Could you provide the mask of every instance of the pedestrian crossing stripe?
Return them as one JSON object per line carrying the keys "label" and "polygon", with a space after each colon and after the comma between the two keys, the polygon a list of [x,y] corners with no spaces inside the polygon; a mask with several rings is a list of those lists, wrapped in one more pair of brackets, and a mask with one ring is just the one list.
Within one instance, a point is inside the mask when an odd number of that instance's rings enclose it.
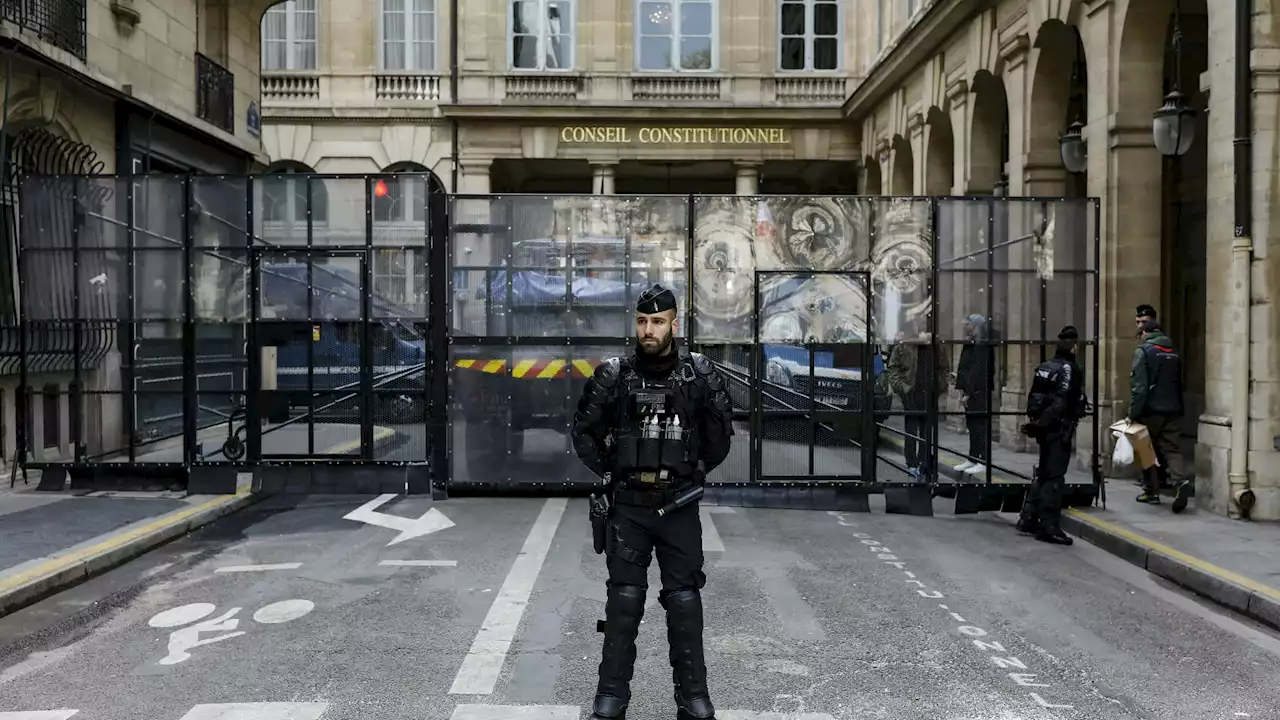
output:
{"label": "pedestrian crossing stripe", "polygon": [[319,720],[328,708],[329,702],[254,702],[248,703],[203,704],[194,706],[181,720]]}
{"label": "pedestrian crossing stripe", "polygon": [[[511,376],[516,378],[533,379],[550,379],[567,377],[591,377],[600,361],[579,359],[568,361],[561,359],[544,360],[530,359],[522,359],[515,362],[511,369]],[[506,360],[498,359],[485,360],[481,359],[462,359],[455,361],[455,367],[492,374],[506,374],[507,364]]]}

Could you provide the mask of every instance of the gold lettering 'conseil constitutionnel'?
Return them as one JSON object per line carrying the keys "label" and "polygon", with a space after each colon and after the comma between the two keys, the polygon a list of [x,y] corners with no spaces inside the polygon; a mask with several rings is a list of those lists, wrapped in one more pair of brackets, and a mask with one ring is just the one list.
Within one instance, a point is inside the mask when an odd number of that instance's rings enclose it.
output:
{"label": "gold lettering 'conseil constitutionnel'", "polygon": [[560,141],[568,143],[638,144],[729,144],[738,145],[761,144],[785,144],[791,142],[789,129],[783,128],[674,127],[590,126],[566,126],[561,129]]}

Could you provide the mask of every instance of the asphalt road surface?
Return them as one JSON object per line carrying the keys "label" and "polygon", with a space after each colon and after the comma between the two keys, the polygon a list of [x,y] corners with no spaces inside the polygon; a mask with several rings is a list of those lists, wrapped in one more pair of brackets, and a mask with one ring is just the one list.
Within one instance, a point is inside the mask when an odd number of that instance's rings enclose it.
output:
{"label": "asphalt road surface", "polygon": [[[604,562],[590,549],[585,500],[472,498],[436,503],[420,498],[383,498],[350,517],[370,496],[267,500],[86,583],[0,620],[0,717],[4,720],[509,720],[588,718],[601,642],[594,622],[603,616]],[[993,516],[948,516],[942,504],[934,517],[701,507],[709,579],[705,594],[710,685],[722,720],[926,719],[959,720],[1276,718],[1280,704],[1280,637],[1190,597],[1083,542],[1066,549],[1020,538],[1006,522]],[[630,720],[675,718],[655,566],[640,647]]]}

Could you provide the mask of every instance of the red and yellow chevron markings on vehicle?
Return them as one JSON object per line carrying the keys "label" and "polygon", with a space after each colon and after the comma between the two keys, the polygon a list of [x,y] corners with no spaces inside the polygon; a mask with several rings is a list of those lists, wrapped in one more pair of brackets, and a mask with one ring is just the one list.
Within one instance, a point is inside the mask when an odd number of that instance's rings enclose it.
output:
{"label": "red and yellow chevron markings on vehicle", "polygon": [[[517,360],[511,370],[511,377],[527,379],[546,379],[563,378],[567,375],[575,377],[591,377],[600,361],[576,359],[569,361],[561,359],[540,360],[532,359]],[[455,367],[492,374],[506,374],[506,360],[497,360],[462,359],[455,362]]]}

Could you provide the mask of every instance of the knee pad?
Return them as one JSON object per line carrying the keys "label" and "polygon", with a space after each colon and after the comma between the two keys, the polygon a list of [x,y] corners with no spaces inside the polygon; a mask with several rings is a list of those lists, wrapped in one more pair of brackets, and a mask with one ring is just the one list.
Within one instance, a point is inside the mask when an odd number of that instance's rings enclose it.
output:
{"label": "knee pad", "polygon": [[661,603],[668,613],[679,615],[687,615],[701,610],[700,590],[693,588],[683,588],[678,590],[670,591],[660,598]]}
{"label": "knee pad", "polygon": [[642,586],[620,584],[609,586],[606,603],[606,616],[611,621],[616,621],[620,627],[638,627],[643,616],[644,607],[647,588]]}

